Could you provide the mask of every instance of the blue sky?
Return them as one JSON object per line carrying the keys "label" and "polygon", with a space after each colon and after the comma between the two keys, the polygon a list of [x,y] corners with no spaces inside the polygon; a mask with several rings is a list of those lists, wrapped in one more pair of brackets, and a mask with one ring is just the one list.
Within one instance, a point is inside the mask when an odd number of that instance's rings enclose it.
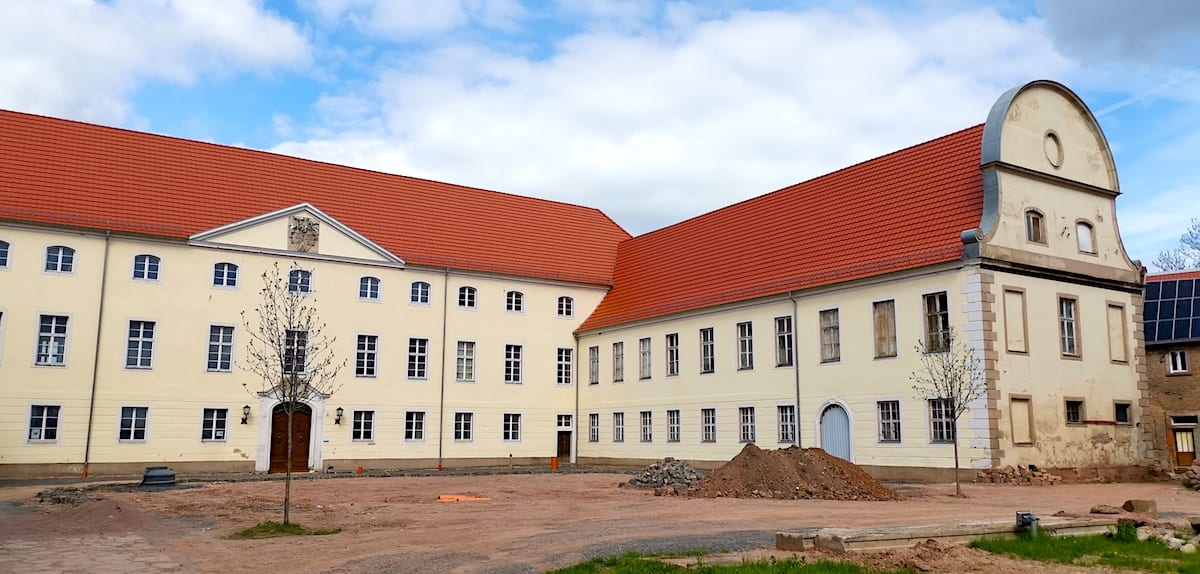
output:
{"label": "blue sky", "polygon": [[1200,12],[1191,0],[1085,0],[866,2],[560,0],[541,2],[514,0],[177,0],[11,0],[0,23],[0,107],[253,148],[598,207],[636,234],[984,121],[993,101],[1006,89],[1040,77],[1061,81],[1077,91],[1097,114],[1115,153],[1122,187],[1117,216],[1130,254],[1148,265],[1160,250],[1173,247],[1191,218],[1200,217]]}

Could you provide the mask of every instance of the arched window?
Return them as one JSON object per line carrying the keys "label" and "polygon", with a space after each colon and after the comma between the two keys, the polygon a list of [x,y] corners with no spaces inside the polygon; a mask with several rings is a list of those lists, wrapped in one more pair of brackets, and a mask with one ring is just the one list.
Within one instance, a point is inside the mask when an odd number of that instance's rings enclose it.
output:
{"label": "arched window", "polygon": [[310,271],[301,269],[293,269],[289,271],[288,290],[294,293],[311,293],[311,287],[312,275]]}
{"label": "arched window", "polygon": [[156,256],[147,254],[139,254],[134,257],[133,270],[133,278],[142,280],[155,281],[159,280],[160,258]]}
{"label": "arched window", "polygon": [[49,272],[70,273],[73,271],[73,265],[75,254],[75,249],[64,246],[51,246],[46,249],[45,271]]}
{"label": "arched window", "polygon": [[506,294],[506,310],[512,312],[523,312],[523,293],[516,291],[508,291]]}
{"label": "arched window", "polygon": [[225,262],[219,262],[214,265],[213,280],[213,286],[228,287],[236,287],[238,280],[238,272],[239,268],[236,264]]}
{"label": "arched window", "polygon": [[430,301],[430,284],[423,281],[418,281],[411,284],[411,303],[428,304]]}
{"label": "arched window", "polygon": [[359,294],[359,299],[376,300],[380,299],[380,281],[377,277],[365,276],[360,279]]}
{"label": "arched window", "polygon": [[465,286],[459,288],[458,295],[458,306],[461,308],[476,308],[477,304],[477,290],[473,287]]}
{"label": "arched window", "polygon": [[1094,243],[1093,228],[1091,224],[1082,221],[1077,223],[1077,234],[1078,250],[1083,253],[1095,254],[1096,251]]}
{"label": "arched window", "polygon": [[10,246],[8,242],[0,240],[0,268],[8,267],[9,250]]}
{"label": "arched window", "polygon": [[1025,212],[1025,222],[1028,241],[1040,243],[1046,243],[1044,225],[1043,214],[1036,210],[1031,209]]}
{"label": "arched window", "polygon": [[573,298],[564,296],[560,296],[557,301],[557,315],[560,317],[573,317]]}

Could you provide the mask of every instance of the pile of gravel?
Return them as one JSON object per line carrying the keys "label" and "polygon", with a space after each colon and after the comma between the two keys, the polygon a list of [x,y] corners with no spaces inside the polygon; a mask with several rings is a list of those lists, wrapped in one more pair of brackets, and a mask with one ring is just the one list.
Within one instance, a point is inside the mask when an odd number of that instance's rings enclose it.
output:
{"label": "pile of gravel", "polygon": [[679,461],[671,457],[667,457],[661,461],[649,465],[627,482],[621,484],[621,486],[640,488],[650,488],[673,487],[686,490],[703,479],[703,475],[685,462]]}

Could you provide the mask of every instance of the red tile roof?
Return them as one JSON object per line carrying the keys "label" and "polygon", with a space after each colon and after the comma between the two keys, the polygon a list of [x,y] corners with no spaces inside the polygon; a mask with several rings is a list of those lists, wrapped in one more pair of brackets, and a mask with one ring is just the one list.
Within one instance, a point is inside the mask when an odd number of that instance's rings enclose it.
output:
{"label": "red tile roof", "polygon": [[984,204],[980,161],[982,124],[764,195],[622,242],[618,252],[614,287],[580,328],[581,332],[669,314],[955,260],[962,257],[961,231],[979,226]]}
{"label": "red tile roof", "polygon": [[1170,280],[1187,279],[1200,279],[1200,269],[1194,269],[1190,270],[1186,270],[1148,274],[1145,278],[1145,282],[1157,282]]}
{"label": "red tile roof", "polygon": [[410,263],[604,285],[611,284],[617,244],[630,235],[597,209],[334,165],[268,153],[0,110],[0,220],[13,220],[181,238],[306,201]]}

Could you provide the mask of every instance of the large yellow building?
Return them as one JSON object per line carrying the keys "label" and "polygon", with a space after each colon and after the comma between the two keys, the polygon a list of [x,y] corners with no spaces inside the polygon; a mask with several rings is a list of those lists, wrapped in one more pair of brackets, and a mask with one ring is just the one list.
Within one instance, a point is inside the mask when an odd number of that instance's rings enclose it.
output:
{"label": "large yellow building", "polygon": [[134,472],[149,464],[168,464],[180,472],[277,470],[282,463],[280,401],[247,369],[245,312],[259,303],[260,275],[277,264],[318,308],[338,356],[349,360],[332,395],[311,394],[298,415],[293,466],[315,470],[545,463],[551,457],[587,463],[640,463],[668,455],[709,464],[730,458],[743,444],[820,446],[886,477],[945,477],[952,466],[953,421],[942,402],[916,396],[908,376],[920,365],[917,341],[937,348],[953,328],[981,359],[986,390],[957,428],[965,462],[972,468],[1031,463],[1050,468],[1133,466],[1154,458],[1140,320],[1140,268],[1123,250],[1114,212],[1118,183],[1108,144],[1089,109],[1066,87],[1043,80],[1018,87],[999,98],[986,123],[633,238],[598,210],[215,145],[0,111],[0,420],[0,472],[5,476]]}

